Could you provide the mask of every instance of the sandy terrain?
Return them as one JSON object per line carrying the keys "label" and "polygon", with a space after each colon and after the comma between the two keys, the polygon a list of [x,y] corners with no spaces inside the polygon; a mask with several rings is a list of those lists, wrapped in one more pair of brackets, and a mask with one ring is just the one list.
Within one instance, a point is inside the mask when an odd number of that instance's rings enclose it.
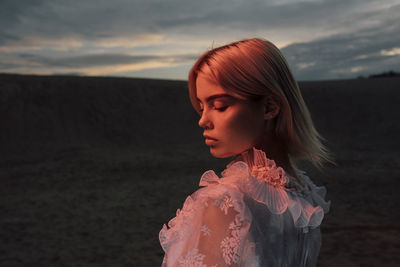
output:
{"label": "sandy terrain", "polygon": [[[230,159],[217,160],[211,157],[201,137],[201,130],[197,128],[197,118],[189,103],[185,82],[173,81],[109,78],[49,77],[0,75],[0,241],[0,266],[160,266],[163,253],[158,241],[158,233],[164,223],[174,216],[176,209],[180,208],[187,195],[196,191],[201,174],[208,169],[222,171]],[[322,173],[307,164],[300,165],[317,184],[326,186],[328,190],[327,198],[332,201],[331,211],[322,222],[323,243],[318,266],[400,266],[400,217],[398,188],[400,184],[399,129],[400,78],[383,78],[341,81],[305,82],[300,84],[317,129],[327,140],[327,145],[336,156],[337,166],[328,165]]]}

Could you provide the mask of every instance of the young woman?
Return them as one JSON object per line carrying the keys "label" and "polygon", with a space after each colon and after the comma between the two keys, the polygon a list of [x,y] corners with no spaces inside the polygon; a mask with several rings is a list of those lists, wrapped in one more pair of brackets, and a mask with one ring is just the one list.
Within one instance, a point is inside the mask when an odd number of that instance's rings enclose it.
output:
{"label": "young woman", "polygon": [[235,42],[206,52],[196,61],[189,74],[189,92],[192,105],[200,115],[199,126],[204,128],[205,144],[210,147],[210,152],[215,158],[235,157],[219,177],[211,170],[204,173],[200,180],[201,188],[187,198],[181,210],[177,210],[176,217],[169,221],[168,226],[164,225],[159,235],[161,244],[165,252],[162,266],[315,266],[321,245],[320,225],[324,215],[329,209],[331,203],[325,201],[325,187],[317,187],[304,172],[296,168],[296,162],[309,159],[316,167],[321,168],[324,162],[333,162],[328,152],[321,142],[322,138],[315,129],[309,113],[296,82],[283,56],[277,47],[266,40],[255,38]]}

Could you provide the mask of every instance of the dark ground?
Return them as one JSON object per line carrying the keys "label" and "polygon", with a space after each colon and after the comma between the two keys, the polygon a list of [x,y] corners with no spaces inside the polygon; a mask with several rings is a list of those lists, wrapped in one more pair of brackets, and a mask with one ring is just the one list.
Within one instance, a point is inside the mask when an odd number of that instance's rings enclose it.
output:
{"label": "dark ground", "polygon": [[[164,254],[158,242],[158,234],[163,224],[173,217],[177,208],[181,208],[186,196],[197,189],[201,174],[210,168],[220,172],[231,159],[218,160],[210,156],[197,126],[197,116],[190,106],[185,82],[175,81],[113,78],[51,77],[8,75],[0,75],[0,255],[0,266],[160,266]],[[400,78],[381,78],[340,81],[310,82],[299,83],[304,97],[310,109],[316,128],[327,140],[326,144],[336,156],[337,166],[328,165],[322,173],[306,164],[300,165],[316,184],[326,186],[332,205],[321,226],[323,241],[318,266],[400,266],[400,217],[398,188],[400,184],[399,129]]]}

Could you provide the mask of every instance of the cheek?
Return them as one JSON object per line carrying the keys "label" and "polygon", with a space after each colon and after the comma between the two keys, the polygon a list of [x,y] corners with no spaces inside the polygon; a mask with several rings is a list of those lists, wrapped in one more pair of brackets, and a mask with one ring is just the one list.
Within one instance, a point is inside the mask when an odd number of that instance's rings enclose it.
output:
{"label": "cheek", "polygon": [[263,116],[256,112],[239,112],[229,120],[229,127],[228,125],[230,135],[232,139],[236,139],[238,143],[239,142],[254,142],[263,132],[264,121],[263,120]]}

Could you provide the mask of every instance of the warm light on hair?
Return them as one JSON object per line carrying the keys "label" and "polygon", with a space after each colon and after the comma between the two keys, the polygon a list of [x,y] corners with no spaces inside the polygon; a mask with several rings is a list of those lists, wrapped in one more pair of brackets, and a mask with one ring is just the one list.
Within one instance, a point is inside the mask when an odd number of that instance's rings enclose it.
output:
{"label": "warm light on hair", "polygon": [[196,97],[196,81],[198,73],[202,71],[203,66],[208,65],[211,71],[210,79],[229,92],[233,92],[252,100],[262,99],[264,97],[272,97],[281,105],[279,114],[277,115],[275,132],[278,137],[285,142],[291,162],[295,165],[297,160],[308,160],[320,170],[324,162],[334,163],[330,154],[321,141],[325,140],[316,130],[313,124],[310,113],[304,101],[297,83],[284,57],[276,46],[269,41],[258,38],[252,38],[235,42],[207,51],[199,58],[191,69],[189,75],[189,94],[191,102],[196,111],[200,114],[200,107]]}

